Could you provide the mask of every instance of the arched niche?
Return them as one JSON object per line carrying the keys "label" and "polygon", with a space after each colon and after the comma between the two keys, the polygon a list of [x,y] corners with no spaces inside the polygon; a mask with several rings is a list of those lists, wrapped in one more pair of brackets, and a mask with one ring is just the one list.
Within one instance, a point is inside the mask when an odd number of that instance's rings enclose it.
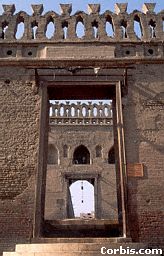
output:
{"label": "arched niche", "polygon": [[51,165],[59,164],[58,163],[58,151],[56,147],[54,145],[50,144],[48,147],[48,158],[47,163]]}
{"label": "arched niche", "polygon": [[108,163],[111,164],[115,164],[115,151],[114,146],[112,146],[109,151],[108,154]]}
{"label": "arched niche", "polygon": [[68,147],[69,146],[65,145],[63,147],[63,157],[66,158],[68,157]]}
{"label": "arched niche", "polygon": [[99,145],[97,145],[95,149],[96,151],[96,158],[98,158],[102,157],[102,147]]}
{"label": "arched niche", "polygon": [[73,164],[90,164],[90,153],[88,149],[83,145],[81,145],[77,147],[74,152],[73,157]]}

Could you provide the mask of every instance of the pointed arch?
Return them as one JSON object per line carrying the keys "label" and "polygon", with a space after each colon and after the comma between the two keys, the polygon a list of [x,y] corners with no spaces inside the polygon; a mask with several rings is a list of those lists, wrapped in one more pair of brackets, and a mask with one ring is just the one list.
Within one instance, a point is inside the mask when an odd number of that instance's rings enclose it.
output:
{"label": "pointed arch", "polygon": [[63,35],[63,39],[67,39],[68,37],[68,32],[67,34],[68,30],[68,23],[69,22],[65,21],[62,23]]}
{"label": "pointed arch", "polygon": [[98,38],[99,37],[98,30],[98,23],[95,19],[92,23],[93,33],[94,38]]}
{"label": "pointed arch", "polygon": [[32,39],[36,39],[37,37],[37,35],[38,23],[35,19],[31,24],[31,29]]}
{"label": "pointed arch", "polygon": [[123,39],[127,38],[127,21],[125,20],[121,20],[120,24],[122,31],[122,37]]}
{"label": "pointed arch", "polygon": [[156,38],[156,20],[155,22],[152,18],[149,22],[150,34],[150,38]]}
{"label": "pointed arch", "polygon": [[141,39],[143,35],[143,31],[140,18],[139,15],[136,14],[134,17],[134,31],[137,37],[137,38],[141,40]]}
{"label": "pointed arch", "polygon": [[74,152],[73,157],[73,164],[90,164],[90,153],[88,149],[83,145],[81,145],[77,147]]}
{"label": "pointed arch", "polygon": [[78,38],[81,38],[85,36],[85,30],[83,18],[79,15],[76,20],[76,34]]}
{"label": "pointed arch", "polygon": [[25,25],[24,27],[24,21],[22,21],[18,23],[17,26],[17,30],[15,36],[16,39],[21,39],[23,37],[25,28],[24,29]]}
{"label": "pointed arch", "polygon": [[106,28],[105,26],[106,30],[106,33],[108,37],[114,37],[114,30],[113,21],[111,15],[107,15],[106,20]]}
{"label": "pointed arch", "polygon": [[47,23],[46,32],[46,38],[49,39],[53,38],[55,31],[55,25],[53,19],[52,19]]}

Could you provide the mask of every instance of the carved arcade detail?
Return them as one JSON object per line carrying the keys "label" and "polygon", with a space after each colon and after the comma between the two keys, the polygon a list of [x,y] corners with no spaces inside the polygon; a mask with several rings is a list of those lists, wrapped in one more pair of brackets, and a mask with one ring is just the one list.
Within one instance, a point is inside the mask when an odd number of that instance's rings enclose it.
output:
{"label": "carved arcade detail", "polygon": [[[95,40],[116,42],[114,41],[146,41],[162,41],[164,38],[163,24],[164,20],[164,10],[158,13],[154,13],[155,3],[144,3],[142,11],[134,10],[131,14],[127,13],[127,3],[117,3],[115,6],[115,12],[108,10],[101,14],[100,13],[100,4],[88,4],[88,13],[83,11],[79,11],[72,15],[71,16],[72,8],[72,4],[60,4],[61,10],[61,15],[53,11],[49,11],[43,15],[43,5],[32,5],[33,14],[30,15],[23,11],[15,13],[15,5],[3,5],[4,13],[0,17],[0,41],[23,40],[46,41],[44,40],[59,41],[95,41]],[[22,24],[23,30],[22,37],[17,40],[16,35],[17,31],[20,24]],[[84,35],[79,38],[77,28],[80,23],[84,28]],[[51,38],[48,38],[46,33],[50,23],[53,27],[53,32]],[[135,23],[138,23],[138,27],[140,27],[140,38],[135,31]],[[108,35],[106,28],[108,24],[113,32],[112,35]]]}
{"label": "carved arcade detail", "polygon": [[86,103],[77,102],[77,104],[68,102],[64,103],[55,102],[55,104],[53,103],[50,104],[50,124],[53,125],[69,125],[67,124],[74,125],[90,125],[88,124],[97,125],[112,125],[112,105],[111,103],[107,104],[108,103],[99,102],[99,104],[90,102]]}

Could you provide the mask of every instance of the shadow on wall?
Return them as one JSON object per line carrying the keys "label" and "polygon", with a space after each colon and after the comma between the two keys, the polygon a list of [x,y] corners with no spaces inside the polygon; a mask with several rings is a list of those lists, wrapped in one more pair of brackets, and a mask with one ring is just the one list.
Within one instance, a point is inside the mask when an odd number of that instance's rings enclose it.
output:
{"label": "shadow on wall", "polygon": [[90,153],[89,151],[85,146],[81,145],[77,147],[74,152],[73,157],[73,164],[90,164]]}

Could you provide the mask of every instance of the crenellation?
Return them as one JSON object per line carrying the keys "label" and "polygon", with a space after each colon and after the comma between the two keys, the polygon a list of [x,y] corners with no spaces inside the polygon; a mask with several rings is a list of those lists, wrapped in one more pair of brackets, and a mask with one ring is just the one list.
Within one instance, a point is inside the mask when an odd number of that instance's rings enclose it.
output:
{"label": "crenellation", "polygon": [[142,10],[145,14],[148,13],[153,13],[156,5],[156,3],[144,3],[142,9]]}
{"label": "crenellation", "polygon": [[115,6],[115,13],[117,14],[122,13],[126,13],[127,11],[127,9],[128,3],[116,3]]}
{"label": "crenellation", "polygon": [[60,4],[61,12],[62,15],[65,16],[70,16],[70,15],[72,11],[72,4]]}
{"label": "crenellation", "polygon": [[88,13],[91,14],[98,14],[100,11],[100,4],[88,4]]}
{"label": "crenellation", "polygon": [[[104,41],[126,41],[130,42],[147,41],[163,41],[164,37],[163,26],[163,18],[164,20],[163,12],[157,13],[154,12],[155,4],[144,4],[142,12],[136,10],[131,13],[127,13],[127,3],[117,3],[115,6],[115,13],[108,10],[101,14],[100,13],[100,4],[88,4],[88,14],[84,12],[80,11],[72,15],[71,16],[72,8],[72,4],[60,4],[61,14],[59,14],[53,11],[50,11],[43,15],[43,5],[32,5],[33,14],[30,15],[23,11],[14,14],[15,10],[15,5],[3,5],[4,13],[0,16],[1,30],[1,36],[0,41],[20,40],[19,41],[32,39],[37,41],[46,40],[56,41],[57,42],[62,40],[66,41],[85,41],[89,40]],[[84,25],[85,35],[79,39],[76,33],[77,22],[80,22]],[[16,32],[20,22],[24,22],[24,36],[20,39],[16,39]],[[46,36],[47,26],[52,21],[55,27],[54,34],[50,40]],[[140,25],[142,34],[142,38],[138,38],[134,30],[134,21],[137,21]],[[114,36],[112,38],[107,35],[106,28],[106,24],[108,21],[112,24]],[[36,33],[34,37],[32,31],[35,26],[36,28]],[[64,29],[68,31],[64,34]],[[97,33],[94,33],[96,29]]]}
{"label": "crenellation", "polygon": [[35,5],[37,4],[32,4],[31,7],[33,11],[33,15],[41,15],[42,14],[44,9],[43,4]]}
{"label": "crenellation", "polygon": [[13,15],[16,10],[15,5],[13,4],[11,5],[2,5],[2,6],[4,10],[3,16],[4,15]]}

